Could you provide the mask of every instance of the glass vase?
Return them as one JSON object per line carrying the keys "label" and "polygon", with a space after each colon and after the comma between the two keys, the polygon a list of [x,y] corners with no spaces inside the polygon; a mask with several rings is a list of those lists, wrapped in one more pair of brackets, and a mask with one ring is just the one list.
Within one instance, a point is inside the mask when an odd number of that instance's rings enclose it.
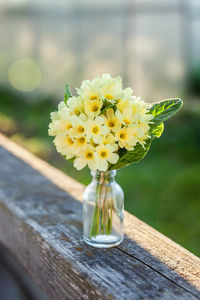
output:
{"label": "glass vase", "polygon": [[83,195],[83,237],[85,242],[90,245],[95,247],[102,248],[106,248],[118,245],[123,241],[123,226],[124,204],[124,196],[122,188],[116,183],[115,179],[116,171],[112,169],[112,171],[101,172],[99,171],[95,172],[91,172],[92,177],[92,181],[86,188]]}

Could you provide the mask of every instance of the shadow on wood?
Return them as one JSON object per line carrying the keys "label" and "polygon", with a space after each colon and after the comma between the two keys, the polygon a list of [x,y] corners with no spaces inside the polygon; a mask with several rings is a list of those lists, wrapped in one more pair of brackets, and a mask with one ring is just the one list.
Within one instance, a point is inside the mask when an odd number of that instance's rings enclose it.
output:
{"label": "shadow on wood", "polygon": [[0,243],[0,299],[3,300],[45,300],[49,299],[41,290],[38,286],[21,266],[16,261]]}

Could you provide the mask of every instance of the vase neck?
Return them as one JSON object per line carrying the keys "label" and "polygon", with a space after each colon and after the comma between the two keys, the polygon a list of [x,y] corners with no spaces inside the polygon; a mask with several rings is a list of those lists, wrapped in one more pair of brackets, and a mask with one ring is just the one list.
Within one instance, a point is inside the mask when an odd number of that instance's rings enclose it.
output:
{"label": "vase neck", "polygon": [[109,171],[105,171],[107,172],[99,171],[93,172],[92,170],[91,174],[93,178],[93,180],[98,181],[100,183],[111,182],[115,180],[116,170],[113,170]]}

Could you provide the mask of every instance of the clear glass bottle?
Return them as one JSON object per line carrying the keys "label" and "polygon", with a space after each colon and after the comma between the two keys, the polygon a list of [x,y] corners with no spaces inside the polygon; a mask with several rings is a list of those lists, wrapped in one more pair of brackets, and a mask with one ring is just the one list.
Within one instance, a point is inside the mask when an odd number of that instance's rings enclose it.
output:
{"label": "clear glass bottle", "polygon": [[116,170],[101,172],[100,171],[94,172],[90,172],[93,177],[92,181],[86,188],[83,195],[83,237],[85,242],[90,245],[95,247],[102,248],[106,248],[118,245],[123,241],[123,226],[124,204],[124,195],[122,189],[115,181]]}

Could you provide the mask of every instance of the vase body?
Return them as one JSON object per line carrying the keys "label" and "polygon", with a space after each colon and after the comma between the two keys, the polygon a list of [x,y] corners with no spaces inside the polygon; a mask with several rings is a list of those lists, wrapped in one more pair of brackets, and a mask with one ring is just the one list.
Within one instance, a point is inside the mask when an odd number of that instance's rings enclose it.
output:
{"label": "vase body", "polygon": [[124,196],[122,188],[115,182],[116,171],[114,170],[112,171],[101,172],[99,171],[95,172],[91,172],[92,177],[92,181],[86,188],[83,195],[83,237],[85,242],[90,245],[95,247],[102,248],[106,248],[118,245],[123,241],[123,227],[124,205]]}

